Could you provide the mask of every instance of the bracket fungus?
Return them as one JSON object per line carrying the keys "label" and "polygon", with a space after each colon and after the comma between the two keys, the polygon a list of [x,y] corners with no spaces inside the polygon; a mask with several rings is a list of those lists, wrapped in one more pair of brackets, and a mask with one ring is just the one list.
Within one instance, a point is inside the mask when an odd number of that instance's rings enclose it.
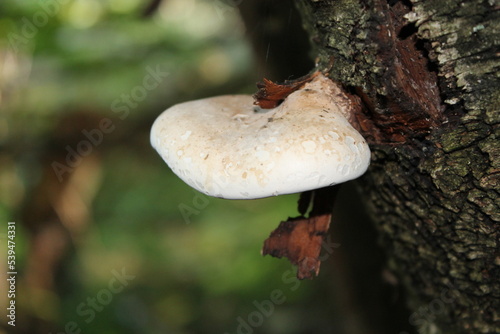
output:
{"label": "bracket fungus", "polygon": [[[370,150],[364,138],[349,122],[353,112],[351,102],[340,86],[318,71],[304,78],[281,86],[268,81],[258,87],[262,89],[255,95],[256,103],[251,95],[227,95],[197,100],[174,105],[162,113],[155,121],[151,133],[151,143],[175,174],[190,186],[207,195],[228,199],[252,199],[307,191],[327,187],[357,178],[365,172],[370,162]],[[274,249],[270,249],[262,253],[283,254],[300,266],[301,259],[292,260],[287,254]],[[319,263],[305,268],[303,274],[309,270],[318,272]],[[323,234],[328,230],[329,219],[327,224],[322,224]]]}
{"label": "bracket fungus", "polygon": [[263,109],[255,105],[251,95],[226,95],[192,101],[175,105],[163,112],[155,121],[151,133],[151,143],[175,174],[192,187],[210,196],[231,199],[252,199],[301,192],[341,183],[358,177],[366,171],[370,160],[370,150],[364,139],[349,122],[350,108],[348,100],[337,85],[323,75],[317,75],[311,82],[305,83],[303,87],[288,95],[280,105],[271,109]]}

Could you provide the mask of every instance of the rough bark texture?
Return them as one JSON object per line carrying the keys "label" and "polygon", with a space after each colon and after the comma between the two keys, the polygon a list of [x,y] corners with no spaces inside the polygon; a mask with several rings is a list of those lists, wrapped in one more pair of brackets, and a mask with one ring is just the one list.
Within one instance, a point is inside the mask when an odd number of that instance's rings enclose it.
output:
{"label": "rough bark texture", "polygon": [[429,1],[334,0],[330,1],[297,0],[304,24],[323,69],[333,59],[332,78],[341,82],[362,103],[363,111],[358,116],[358,126],[372,144],[372,165],[361,181],[368,206],[389,259],[388,265],[397,275],[406,288],[410,307],[414,313],[408,319],[414,330],[423,333],[500,333],[500,241],[500,154],[499,139],[500,135],[498,106],[500,99],[499,58],[500,24],[499,5],[494,1]]}

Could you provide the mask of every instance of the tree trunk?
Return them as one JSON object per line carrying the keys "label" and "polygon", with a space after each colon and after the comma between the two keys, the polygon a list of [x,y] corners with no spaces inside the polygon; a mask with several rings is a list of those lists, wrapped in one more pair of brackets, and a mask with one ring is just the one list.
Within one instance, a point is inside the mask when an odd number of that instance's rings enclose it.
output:
{"label": "tree trunk", "polygon": [[500,100],[499,57],[498,49],[500,26],[499,5],[493,0],[449,1],[315,0],[296,0],[305,26],[313,45],[314,53],[319,56],[319,69],[325,69],[333,62],[329,77],[342,83],[361,107],[357,118],[359,129],[371,144],[372,162],[368,173],[360,180],[369,210],[388,258],[388,265],[406,288],[411,314],[408,321],[414,330],[423,333],[492,333],[500,331],[500,287],[499,220],[500,148],[498,144],[500,116],[497,109]]}

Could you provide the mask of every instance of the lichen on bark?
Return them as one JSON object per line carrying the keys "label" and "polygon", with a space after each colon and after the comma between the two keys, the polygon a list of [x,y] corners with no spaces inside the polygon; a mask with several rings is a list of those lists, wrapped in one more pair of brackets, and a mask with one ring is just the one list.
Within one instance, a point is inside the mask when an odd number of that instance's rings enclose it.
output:
{"label": "lichen on bark", "polygon": [[327,66],[333,58],[334,65],[330,72],[332,78],[352,86],[360,86],[367,90],[373,88],[364,85],[370,82],[366,80],[366,76],[373,72],[376,62],[374,53],[367,52],[366,39],[367,35],[369,12],[365,11],[359,1],[346,0],[334,1],[325,1],[315,4],[308,1],[296,1],[303,16],[311,18],[303,21],[304,27],[309,33],[313,48],[312,53],[320,62],[320,66]]}

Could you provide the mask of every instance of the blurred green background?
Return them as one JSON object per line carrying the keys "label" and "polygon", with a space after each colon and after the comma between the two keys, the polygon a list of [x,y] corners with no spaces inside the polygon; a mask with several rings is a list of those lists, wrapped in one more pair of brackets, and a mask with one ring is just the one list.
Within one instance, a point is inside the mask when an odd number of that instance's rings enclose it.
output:
{"label": "blurred green background", "polygon": [[[262,243],[281,220],[296,215],[297,195],[249,201],[234,201],[209,198],[193,191],[173,174],[149,145],[149,129],[156,116],[175,103],[219,94],[254,93],[256,81],[267,75],[264,68],[256,65],[247,36],[249,32],[241,20],[235,1],[166,0],[158,4],[136,0],[63,0],[29,1],[1,0],[0,8],[0,238],[6,242],[7,221],[16,221],[16,328],[8,326],[2,314],[0,333],[269,333],[332,333],[345,325],[349,304],[336,309],[332,288],[336,279],[326,260],[319,277],[312,281],[296,281],[294,268],[285,260],[259,256]],[[7,289],[6,281],[1,280],[1,309],[5,310]],[[88,132],[94,133],[94,145],[84,146]],[[6,256],[1,256],[2,271],[6,272]],[[281,296],[278,303],[269,304],[275,294]],[[69,153],[73,150],[84,152],[76,158]]]}

